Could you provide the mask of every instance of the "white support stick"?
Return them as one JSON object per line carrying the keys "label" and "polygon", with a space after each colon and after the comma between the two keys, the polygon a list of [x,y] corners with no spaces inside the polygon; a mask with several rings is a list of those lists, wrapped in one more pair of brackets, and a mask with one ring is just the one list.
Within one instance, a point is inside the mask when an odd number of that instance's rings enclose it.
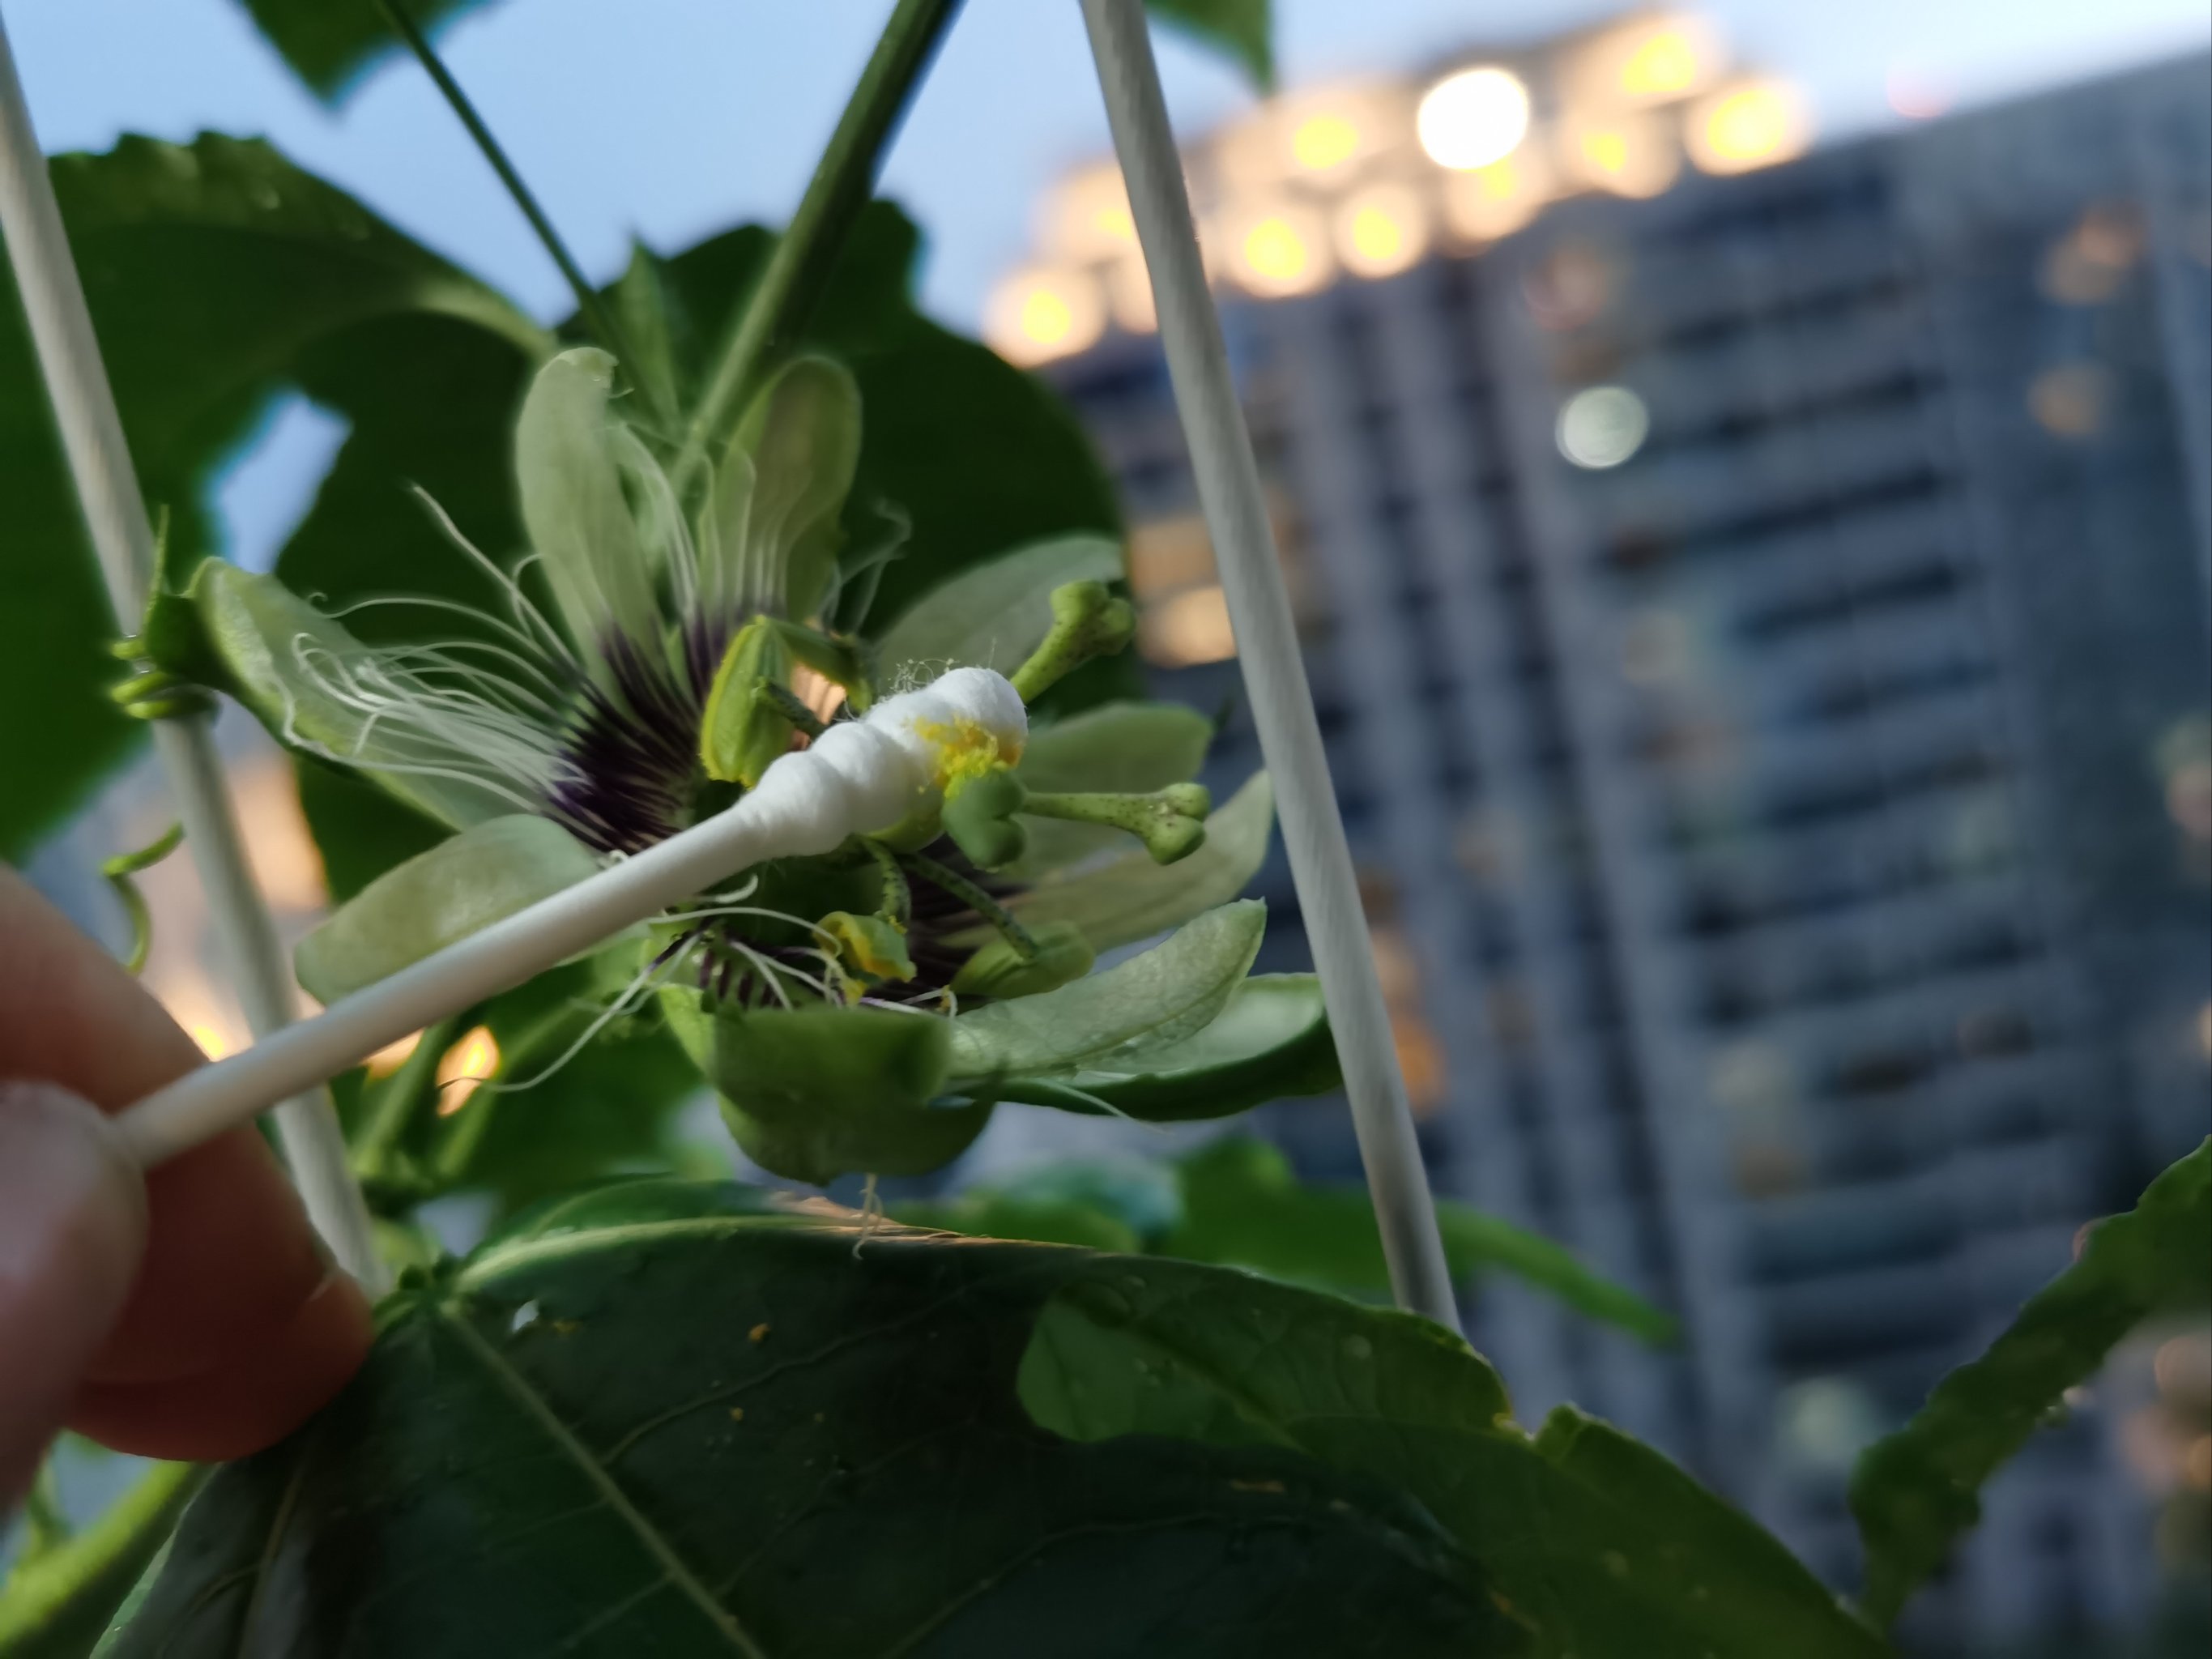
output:
{"label": "white support stick", "polygon": [[1160,333],[1203,510],[1216,553],[1255,723],[1276,791],[1285,840],[1340,1059],[1397,1303],[1457,1331],[1458,1311],[1295,629],[1254,454],[1208,287],[1140,0],[1082,0],[1091,48],[1154,298]]}
{"label": "white support stick", "polygon": [[[122,633],[136,632],[143,614],[153,566],[152,542],[129,453],[41,150],[38,144],[3,27],[0,27],[0,222],[82,506]],[[250,1025],[258,1036],[278,1030],[292,1018],[291,982],[270,913],[252,880],[208,724],[204,720],[156,720],[155,739],[177,799],[179,814]],[[336,1113],[319,1076],[276,1109],[280,1140],[310,1218],[341,1266],[374,1293],[386,1282],[361,1190],[350,1171]]]}

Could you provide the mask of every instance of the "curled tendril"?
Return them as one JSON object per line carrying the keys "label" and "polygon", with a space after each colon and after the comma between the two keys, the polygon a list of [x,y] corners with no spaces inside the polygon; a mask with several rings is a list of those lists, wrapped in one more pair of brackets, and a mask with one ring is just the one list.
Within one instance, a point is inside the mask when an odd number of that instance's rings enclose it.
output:
{"label": "curled tendril", "polygon": [[125,965],[134,976],[143,972],[153,942],[150,909],[132,877],[163,860],[182,842],[184,833],[182,823],[173,823],[161,836],[143,848],[114,856],[101,864],[101,873],[115,890],[132,927],[132,941]]}

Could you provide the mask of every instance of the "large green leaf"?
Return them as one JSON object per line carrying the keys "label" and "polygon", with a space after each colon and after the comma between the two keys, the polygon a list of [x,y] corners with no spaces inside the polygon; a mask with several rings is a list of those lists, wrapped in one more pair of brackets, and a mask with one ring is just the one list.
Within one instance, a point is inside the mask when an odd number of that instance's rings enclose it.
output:
{"label": "large green leaf", "polygon": [[1180,1264],[1158,1263],[1115,1283],[1073,1282],[1048,1302],[1021,1369],[1022,1397],[1039,1422],[1073,1438],[1110,1445],[1127,1436],[1186,1438],[1216,1446],[1284,1446],[1407,1490],[1458,1537],[1494,1583],[1502,1604],[1535,1624],[1544,1652],[1566,1659],[1868,1659],[1886,1650],[1778,1542],[1649,1449],[1580,1414],[1561,1411],[1533,1442],[1505,1418],[1506,1397],[1493,1371],[1455,1337],[1419,1318],[1218,1279]]}
{"label": "large green leaf", "polygon": [[1270,91],[1275,83],[1271,19],[1271,0],[1148,0],[1150,9],[1162,20],[1226,52],[1241,64],[1261,91]]}
{"label": "large green leaf", "polygon": [[995,1003],[951,1020],[951,1065],[957,1077],[986,1080],[1070,1073],[1084,1066],[1109,1066],[1115,1051],[1137,1043],[1149,1048],[1181,1040],[1203,1029],[1220,1011],[1252,963],[1265,928],[1265,905],[1257,900],[1229,903],[1194,919],[1162,944],[1111,969],[1039,994]]}
{"label": "large green leaf", "polygon": [[1395,1352],[1400,1321],[1231,1274],[1068,1249],[955,1241],[851,1218],[720,1213],[712,1189],[693,1204],[652,1186],[568,1203],[457,1271],[394,1297],[367,1369],[319,1419],[278,1448],[219,1471],[188,1513],[166,1565],[113,1653],[184,1659],[240,1653],[445,1656],[725,1654],[846,1659],[850,1656],[1193,1659],[1285,1654],[1485,1656],[1519,1650],[1519,1632],[1491,1602],[1480,1569],[1397,1490],[1278,1446],[1137,1438],[1080,1444],[1035,1423],[1017,1379],[1041,1307],[1069,1286],[1105,1297],[1132,1283],[1212,1284],[1225,1317],[1362,1334],[1380,1359]]}
{"label": "large green leaf", "polygon": [[[52,176],[145,497],[171,514],[171,537],[187,560],[207,545],[203,497],[210,477],[276,391],[307,385],[319,356],[390,322],[437,320],[448,333],[491,338],[509,356],[528,349],[537,331],[502,300],[259,143],[206,135],[188,147],[125,137],[109,155],[58,157]],[[0,295],[0,471],[10,480],[9,532],[1,544],[0,706],[40,714],[0,725],[0,857],[18,856],[128,752],[137,734],[103,694],[121,672],[104,647],[116,632],[86,544],[16,304]]]}
{"label": "large green leaf", "polygon": [[[1388,1292],[1389,1279],[1370,1197],[1363,1188],[1302,1185],[1281,1150],[1254,1138],[1238,1137],[1217,1142],[1182,1159],[1177,1168],[1184,1201],[1180,1219],[1155,1246],[1164,1253],[1191,1260],[1250,1267],[1290,1281],[1370,1295]],[[1674,1340],[1676,1322],[1643,1298],[1596,1273],[1562,1246],[1468,1206],[1445,1200],[1436,1206],[1448,1261],[1456,1279],[1500,1270],[1533,1285],[1590,1317],[1619,1326],[1652,1343]]]}
{"label": "large green leaf", "polygon": [[1083,1112],[1110,1112],[1139,1121],[1159,1122],[1224,1117],[1279,1098],[1322,1093],[1338,1086],[1341,1078],[1318,983],[1313,975],[1251,975],[1237,985],[1221,1010],[1204,1028],[1172,1042],[1130,1044],[1056,1082],[1036,1088],[1018,1079],[1004,1086],[1001,1097]]}
{"label": "large green leaf", "polygon": [[2111,1348],[2147,1316],[2168,1307],[2185,1306],[2201,1316],[2212,1289],[2212,1139],[2160,1175],[2131,1212],[2106,1220],[2091,1231],[2077,1261],[2033,1297],[1984,1355],[1944,1376],[1909,1425],[1866,1449],[1854,1472],[1850,1500],[1866,1545],[1867,1577],[1863,1603],[1869,1615],[1886,1624],[1894,1618],[1915,1588],[1942,1565],[1956,1540],[1979,1520],[1978,1488],[2059,1408],[2065,1391],[2092,1376]]}

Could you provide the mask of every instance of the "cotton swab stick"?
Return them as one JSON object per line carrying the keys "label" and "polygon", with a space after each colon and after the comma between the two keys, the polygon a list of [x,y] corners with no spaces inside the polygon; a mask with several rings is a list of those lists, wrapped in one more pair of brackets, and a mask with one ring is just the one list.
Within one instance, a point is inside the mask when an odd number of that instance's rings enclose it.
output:
{"label": "cotton swab stick", "polygon": [[862,720],[835,723],[806,750],[779,757],[754,789],[719,814],[452,945],[222,1060],[189,1073],[128,1109],[117,1121],[123,1141],[142,1166],[149,1169],[302,1090],[322,1083],[388,1044],[505,990],[769,859],[826,854],[853,835],[878,832],[902,820],[938,782],[942,745],[964,728],[981,727],[1009,758],[1019,754],[1027,733],[1022,702],[1005,678],[985,669],[956,669],[926,689],[883,701]]}
{"label": "cotton swab stick", "polygon": [[1207,527],[1215,549],[1254,723],[1275,787],[1285,843],[1342,1066],[1355,1130],[1372,1195],[1394,1292],[1399,1304],[1457,1331],[1457,1307],[1304,669],[1249,436],[1233,385],[1139,0],[1083,0],[1083,9],[1112,134],[1152,287],[1161,340]]}

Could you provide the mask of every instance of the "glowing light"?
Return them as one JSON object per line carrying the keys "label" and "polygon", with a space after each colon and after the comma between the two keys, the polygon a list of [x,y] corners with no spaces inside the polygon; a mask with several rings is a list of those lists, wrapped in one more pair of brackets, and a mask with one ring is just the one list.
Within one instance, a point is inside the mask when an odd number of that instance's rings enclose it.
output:
{"label": "glowing light", "polygon": [[1046,259],[1075,266],[1114,258],[1134,245],[1136,238],[1124,183],[1117,167],[1109,164],[1085,168],[1058,182],[1044,198],[1040,212],[1040,240]]}
{"label": "glowing light", "polygon": [[1232,238],[1231,274],[1246,290],[1261,296],[1281,297],[1312,291],[1325,284],[1332,272],[1319,216],[1312,210],[1295,204],[1285,203],[1251,209]]}
{"label": "glowing light", "polygon": [[488,1027],[480,1025],[471,1030],[441,1056],[434,1075],[439,1090],[438,1115],[446,1116],[459,1111],[477,1089],[495,1074],[501,1060],[498,1043]]}
{"label": "glowing light", "polygon": [[987,342],[1007,360],[1027,366],[1085,349],[1097,339],[1104,326],[1105,308],[1096,282],[1085,273],[1069,270],[1038,268],[1017,273],[1000,284],[987,304],[983,331]]}
{"label": "glowing light", "polygon": [[1765,80],[1735,83],[1703,100],[1692,109],[1686,127],[1686,141],[1692,157],[1703,171],[1717,174],[1737,173],[1780,163],[1802,154],[1810,139],[1810,117],[1796,88],[1780,81]]}
{"label": "glowing light", "polygon": [[368,1076],[373,1079],[384,1078],[396,1072],[418,1048],[423,1033],[419,1030],[388,1044],[370,1055],[365,1063]]}
{"label": "glowing light", "polygon": [[2103,424],[2110,391],[2108,373],[2100,365],[2088,362],[2057,366],[2038,375],[2028,390],[2028,406],[2035,420],[2054,436],[2081,441],[2094,434]]}
{"label": "glowing light", "polygon": [[1563,124],[1559,134],[1565,168],[1580,181],[1620,196],[1639,198],[1655,196],[1669,187],[1680,175],[1681,161],[1679,147],[1656,117],[1629,112],[1600,122],[1571,121]]}
{"label": "glowing light", "polygon": [[1336,252],[1346,269],[1363,277],[1376,278],[1393,275],[1413,265],[1425,251],[1430,238],[1425,203],[1414,191],[1402,185],[1376,185],[1350,198],[1339,211],[1336,222]]}
{"label": "glowing light", "polygon": [[295,774],[290,761],[270,752],[230,770],[231,785],[248,859],[258,885],[276,910],[296,913],[319,912],[328,904],[323,862],[301,807]]}
{"label": "glowing light", "polygon": [[1440,82],[1422,99],[1416,117],[1417,133],[1423,149],[1439,167],[1462,171],[1483,167],[1504,158],[1518,146],[1529,130],[1530,102],[1527,88],[1517,77],[1502,68],[1485,67],[1459,72]]}
{"label": "glowing light", "polygon": [[1308,118],[1295,127],[1291,141],[1292,156],[1297,166],[1307,172],[1323,172],[1349,160],[1359,151],[1361,139],[1359,130],[1351,120],[1340,114],[1324,113]]}
{"label": "glowing light", "polygon": [[1596,386],[1577,392],[1563,406],[1557,422],[1556,441],[1560,453],[1575,465],[1593,471],[1619,466],[1635,454],[1648,436],[1650,418],[1644,401],[1634,392],[1621,386]]}
{"label": "glowing light", "polygon": [[1551,172],[1532,147],[1524,147],[1508,156],[1479,168],[1452,173],[1443,183],[1444,221],[1455,236],[1468,243],[1488,242],[1510,234],[1532,220],[1551,197]]}
{"label": "glowing light", "polygon": [[186,1024],[187,1032],[210,1060],[222,1060],[234,1051],[236,1047],[230,1033],[211,1021],[201,1020]]}
{"label": "glowing light", "polygon": [[1618,74],[1620,91],[1638,100],[1659,100],[1687,92],[1699,81],[1704,61],[1698,42],[1681,27],[1662,27],[1644,37],[1630,51]]}
{"label": "glowing light", "polygon": [[1147,607],[1139,621],[1139,639],[1146,657],[1164,666],[1184,666],[1226,659],[1235,654],[1235,643],[1224,594],[1218,584],[1188,590]]}

